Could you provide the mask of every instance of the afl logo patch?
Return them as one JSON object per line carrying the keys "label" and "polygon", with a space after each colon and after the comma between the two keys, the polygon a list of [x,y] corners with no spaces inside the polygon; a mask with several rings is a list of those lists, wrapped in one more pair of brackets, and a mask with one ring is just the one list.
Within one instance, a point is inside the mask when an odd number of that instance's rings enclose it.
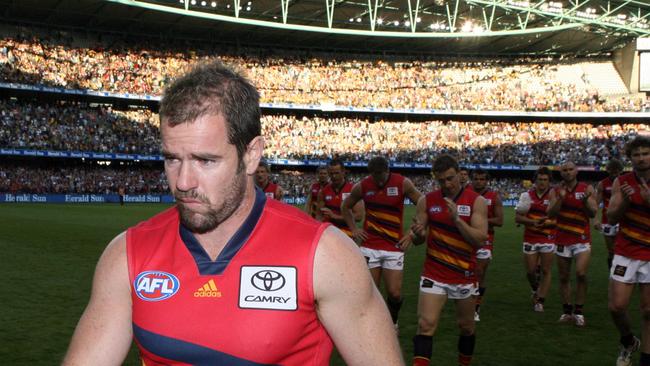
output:
{"label": "afl logo patch", "polygon": [[286,310],[291,311],[297,310],[297,269],[293,267],[267,266],[242,266],[240,273],[239,300],[239,307],[246,309]]}
{"label": "afl logo patch", "polygon": [[441,206],[432,206],[429,210],[429,212],[434,213],[441,213],[442,211],[442,210]]}
{"label": "afl logo patch", "polygon": [[399,195],[399,191],[397,187],[388,187],[387,190],[387,196],[397,196]]}
{"label": "afl logo patch", "polygon": [[141,299],[147,301],[159,301],[167,299],[171,297],[177,293],[180,287],[180,283],[177,277],[169,273],[158,271],[146,271],[140,273],[134,281],[133,285],[136,295]]}

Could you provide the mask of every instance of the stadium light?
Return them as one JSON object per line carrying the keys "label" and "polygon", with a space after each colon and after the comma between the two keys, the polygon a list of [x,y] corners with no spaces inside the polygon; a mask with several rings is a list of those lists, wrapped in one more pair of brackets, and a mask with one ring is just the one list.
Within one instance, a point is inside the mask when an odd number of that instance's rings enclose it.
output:
{"label": "stadium light", "polygon": [[382,25],[384,21],[383,20],[382,18],[378,18],[376,21],[377,24]]}
{"label": "stadium light", "polygon": [[397,20],[393,22],[394,27],[395,26],[399,26],[399,20],[398,22]]}
{"label": "stadium light", "polygon": [[359,23],[363,20],[359,17],[357,19],[356,17],[356,22]]}
{"label": "stadium light", "polygon": [[218,2],[215,1],[211,2],[211,7],[215,8],[216,6],[217,8],[217,3]]}
{"label": "stadium light", "polygon": [[472,31],[473,27],[473,23],[470,21],[466,21],[461,28],[462,32],[468,32]]}

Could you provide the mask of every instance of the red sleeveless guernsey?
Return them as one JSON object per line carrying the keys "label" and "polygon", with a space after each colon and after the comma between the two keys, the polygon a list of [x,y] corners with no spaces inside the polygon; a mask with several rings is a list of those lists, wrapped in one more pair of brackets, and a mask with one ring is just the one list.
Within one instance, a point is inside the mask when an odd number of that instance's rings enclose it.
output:
{"label": "red sleeveless guernsey", "polygon": [[361,182],[362,195],[366,212],[364,224],[364,230],[368,233],[368,237],[362,244],[363,247],[377,250],[394,251],[402,251],[396,245],[402,236],[403,226],[404,195],[403,188],[404,177],[399,174],[391,173],[386,183],[383,187],[379,187],[370,176],[364,178]]}
{"label": "red sleeveless guernsey", "polygon": [[[548,189],[539,197],[535,189],[532,189],[527,192],[531,200],[531,205],[526,217],[532,220],[536,220],[547,216],[547,210],[549,203],[549,195],[550,189]],[[554,243],[555,241],[554,235],[555,229],[554,227],[549,227],[537,228],[533,226],[525,226],[524,235],[524,242],[531,244],[543,244]]]}
{"label": "red sleeveless guernsey", "polygon": [[278,186],[276,183],[270,182],[263,188],[263,191],[268,198],[277,199],[275,196],[275,192],[277,191],[278,187]]}
{"label": "red sleeveless guernsey", "polygon": [[312,212],[312,217],[315,217],[315,211],[313,211],[317,208],[318,198],[318,194],[323,187],[319,182],[316,182],[311,185],[310,190],[311,203],[312,207],[311,206]]}
{"label": "red sleeveless guernsey", "polygon": [[640,192],[639,181],[634,172],[618,176],[619,185],[626,183],[634,189],[634,193],[631,197],[629,205],[623,217],[619,222],[620,228],[619,232],[616,237],[614,250],[615,254],[621,255],[630,258],[646,261],[650,261],[650,205],[642,199]]}
{"label": "red sleeveless guernsey", "polygon": [[601,224],[608,224],[607,217],[607,209],[609,205],[609,202],[611,198],[611,193],[613,182],[610,176],[600,181],[602,192],[603,202],[603,206],[601,220]]}
{"label": "red sleeveless guernsey", "polygon": [[318,199],[318,195],[319,191],[324,187],[318,182],[316,182],[311,185],[310,190],[311,198],[313,203],[316,203]]}
{"label": "red sleeveless guernsey", "polygon": [[[485,200],[487,205],[488,219],[495,217],[495,203],[497,199],[498,195],[497,191],[487,189],[484,193],[481,194]],[[493,250],[494,238],[494,228],[490,225],[488,225],[488,239],[486,243],[483,247],[485,249]]]}
{"label": "red sleeveless guernsey", "polygon": [[[572,191],[567,190],[566,195],[563,201],[559,212],[556,218],[557,226],[555,244],[564,246],[581,243],[591,243],[590,226],[590,220],[583,210],[584,205],[582,199],[587,190],[588,184],[579,181]],[[559,192],[560,188],[556,186],[555,191],[559,199]]]}
{"label": "red sleeveless guernsey", "polygon": [[[448,210],[441,190],[437,190],[426,195],[426,208],[428,217],[427,256],[424,265],[423,276],[441,282],[449,284],[467,284],[476,282],[475,270],[476,260],[476,249],[464,239],[462,235],[453,222]],[[473,213],[473,205],[479,194],[470,189],[464,188],[454,200],[457,206],[459,217],[469,224]]]}
{"label": "red sleeveless guernsey", "polygon": [[129,273],[132,286],[132,318],[134,335],[144,365],[216,365],[233,366],[282,365],[328,365],[332,342],[317,316],[314,299],[312,271],[314,255],[321,234],[328,225],[319,223],[296,209],[274,200],[267,200],[261,191],[257,190],[255,204],[250,215],[226,245],[215,262],[211,260],[189,230],[180,224],[176,208],[169,209],[127,231],[127,250]]}
{"label": "red sleeveless guernsey", "polygon": [[[352,189],[353,185],[349,182],[345,182],[343,186],[340,190],[335,190],[331,183],[326,185],[322,190],[325,207],[331,210],[337,215],[341,215],[341,205],[344,199],[348,197]],[[323,218],[325,221],[329,221],[335,226],[351,237],[352,234],[344,220]]]}

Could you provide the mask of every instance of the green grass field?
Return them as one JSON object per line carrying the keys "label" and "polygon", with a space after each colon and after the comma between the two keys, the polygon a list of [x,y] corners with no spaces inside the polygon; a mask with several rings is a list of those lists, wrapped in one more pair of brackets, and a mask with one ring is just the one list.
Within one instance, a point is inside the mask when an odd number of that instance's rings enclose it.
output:
{"label": "green grass field", "polygon": [[[104,247],[117,233],[165,208],[161,205],[76,205],[2,204],[0,208],[0,242],[2,280],[0,284],[0,363],[6,365],[50,365],[60,363],[77,321],[88,299],[94,267]],[[514,227],[512,209],[506,209],[506,226],[497,231],[495,256],[488,273],[488,288],[482,309],[481,321],[477,326],[477,341],[473,365],[545,365],[552,366],[575,365],[614,365],[617,352],[618,335],[607,313],[607,273],[604,244],[599,234],[594,235],[593,255],[589,273],[588,300],[585,307],[587,326],[583,329],[556,323],[561,311],[558,295],[556,272],[544,313],[533,313],[530,304],[530,290],[525,279],[521,250],[522,228]],[[407,255],[404,288],[405,301],[400,318],[400,341],[408,364],[412,353],[411,339],[416,329],[417,286],[424,255],[424,246],[413,248]],[[453,303],[449,302],[434,340],[433,365],[456,365],[457,330],[455,325]],[[634,328],[639,330],[638,299],[635,295],[631,305]],[[124,364],[140,365],[133,350]],[[345,365],[335,355],[331,365]],[[406,215],[412,215],[412,208]]]}

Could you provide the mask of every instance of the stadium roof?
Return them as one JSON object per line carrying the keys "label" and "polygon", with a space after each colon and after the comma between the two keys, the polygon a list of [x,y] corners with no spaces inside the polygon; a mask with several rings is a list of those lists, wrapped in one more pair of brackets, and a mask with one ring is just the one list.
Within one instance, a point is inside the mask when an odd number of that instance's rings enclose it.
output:
{"label": "stadium roof", "polygon": [[145,34],[200,38],[228,42],[282,45],[330,50],[361,50],[378,52],[485,55],[508,54],[568,54],[585,55],[606,53],[623,46],[641,36],[650,37],[650,1],[645,0],[318,0],[87,0],[0,0],[2,19],[6,21],[26,21],[49,25],[62,25],[88,29],[108,30]]}

